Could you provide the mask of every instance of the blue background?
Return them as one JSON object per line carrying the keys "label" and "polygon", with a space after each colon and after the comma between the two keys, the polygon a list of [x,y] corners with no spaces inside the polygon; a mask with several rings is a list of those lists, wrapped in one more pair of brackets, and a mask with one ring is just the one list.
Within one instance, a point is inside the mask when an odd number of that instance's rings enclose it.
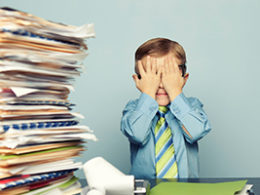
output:
{"label": "blue background", "polygon": [[[121,112],[128,101],[139,96],[139,92],[135,87],[131,77],[134,71],[134,52],[138,46],[149,39],[157,37],[165,37],[179,42],[187,52],[187,64],[190,77],[184,89],[186,96],[196,96],[204,103],[204,107],[210,119],[213,128],[211,132],[199,142],[200,148],[200,177],[260,177],[259,163],[260,159],[259,150],[260,146],[259,109],[260,90],[259,86],[260,59],[259,61],[260,33],[259,19],[260,15],[260,0],[220,0],[216,1],[200,0],[195,1],[187,0],[112,0],[108,1],[68,0],[0,0],[0,6],[8,6],[25,11],[46,19],[73,25],[81,25],[87,23],[95,23],[96,38],[87,40],[90,55],[85,59],[86,72],[75,81],[75,90],[70,97],[71,101],[77,104],[74,110],[81,113],[86,117],[81,124],[87,125],[94,130],[99,142],[88,142],[88,149],[79,159],[84,162],[96,156],[102,156],[126,174],[130,167],[130,157],[128,140],[120,133],[120,124]],[[84,177],[83,171],[77,171],[78,177]]]}

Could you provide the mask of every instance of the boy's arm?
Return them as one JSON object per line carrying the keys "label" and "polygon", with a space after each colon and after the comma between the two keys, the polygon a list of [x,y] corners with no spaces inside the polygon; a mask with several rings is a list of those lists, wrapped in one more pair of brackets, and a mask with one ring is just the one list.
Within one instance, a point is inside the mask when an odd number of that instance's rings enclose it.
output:
{"label": "boy's arm", "polygon": [[201,107],[203,106],[198,99],[194,98],[187,99],[182,92],[182,88],[183,88],[188,78],[188,73],[183,77],[179,69],[178,64],[176,59],[172,59],[169,55],[165,60],[162,72],[162,79],[163,85],[168,94],[171,101],[170,107],[170,111],[175,115],[179,122],[183,130],[184,135],[186,139],[189,143],[193,143],[203,137],[207,133],[209,132],[211,128],[208,120],[207,116]]}
{"label": "boy's arm", "polygon": [[138,100],[129,102],[123,111],[123,115],[121,121],[121,130],[129,139],[129,141],[137,144],[144,145],[148,139],[151,134],[150,128],[151,122],[155,115],[158,110],[158,103],[150,96],[144,93],[142,93],[139,98]]}
{"label": "boy's arm", "polygon": [[196,98],[191,98],[189,99],[185,97],[183,93],[182,93],[176,97],[171,103],[170,106],[170,110],[176,117],[178,119],[183,130],[184,135],[187,141],[192,144],[193,143],[201,138],[207,134],[211,129],[211,127],[206,114],[202,108],[203,106],[201,102]]}

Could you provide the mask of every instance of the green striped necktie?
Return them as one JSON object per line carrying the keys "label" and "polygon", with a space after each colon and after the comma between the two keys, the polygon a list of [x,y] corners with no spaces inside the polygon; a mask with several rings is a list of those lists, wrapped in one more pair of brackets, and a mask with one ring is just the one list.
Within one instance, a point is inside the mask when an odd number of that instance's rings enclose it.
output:
{"label": "green striped necktie", "polygon": [[173,145],[172,136],[171,130],[167,123],[165,119],[165,114],[167,113],[168,109],[167,107],[163,106],[159,106],[159,112],[160,117],[156,125],[155,130],[155,154],[156,172],[157,178],[178,178],[178,172],[175,154],[175,150]]}

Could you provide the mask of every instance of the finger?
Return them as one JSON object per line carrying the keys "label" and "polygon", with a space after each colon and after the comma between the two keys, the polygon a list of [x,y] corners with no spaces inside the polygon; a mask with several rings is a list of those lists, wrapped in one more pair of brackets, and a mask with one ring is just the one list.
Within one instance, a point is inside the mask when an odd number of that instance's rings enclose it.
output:
{"label": "finger", "polygon": [[157,64],[158,69],[157,67],[157,75],[161,77],[163,65],[158,66]]}
{"label": "finger", "polygon": [[160,68],[161,70],[161,65],[159,65],[158,60],[157,57],[155,60],[156,68],[157,75],[160,69],[160,73],[161,72]]}
{"label": "finger", "polygon": [[165,63],[164,62],[161,66],[160,64],[160,70],[163,77],[166,73],[165,67]]}
{"label": "finger", "polygon": [[165,71],[166,75],[169,71],[169,57],[167,57],[165,58],[164,59]]}
{"label": "finger", "polygon": [[174,63],[175,59],[170,56],[168,56],[169,66],[169,70],[170,72],[174,72]]}
{"label": "finger", "polygon": [[156,74],[157,69],[157,65],[156,60],[153,56],[151,59],[151,70],[153,74]]}
{"label": "finger", "polygon": [[151,72],[151,57],[148,55],[146,59],[146,72],[149,73]]}
{"label": "finger", "polygon": [[179,74],[182,78],[183,77],[182,74],[183,74],[182,71],[182,67],[179,67],[179,65],[177,61],[177,59],[174,61],[176,61],[176,65],[175,66],[176,70]]}
{"label": "finger", "polygon": [[173,60],[173,71],[178,72],[179,72],[179,67],[177,61],[177,60],[175,57]]}
{"label": "finger", "polygon": [[141,76],[141,77],[145,75],[145,71],[142,64],[141,60],[138,60],[137,64],[138,62],[138,69]]}

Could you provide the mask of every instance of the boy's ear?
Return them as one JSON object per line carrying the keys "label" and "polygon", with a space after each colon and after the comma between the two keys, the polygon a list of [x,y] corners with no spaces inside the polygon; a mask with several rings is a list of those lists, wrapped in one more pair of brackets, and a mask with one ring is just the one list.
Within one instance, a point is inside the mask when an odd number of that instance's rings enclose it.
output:
{"label": "boy's ear", "polygon": [[187,73],[184,75],[185,85],[189,77],[189,73]]}

